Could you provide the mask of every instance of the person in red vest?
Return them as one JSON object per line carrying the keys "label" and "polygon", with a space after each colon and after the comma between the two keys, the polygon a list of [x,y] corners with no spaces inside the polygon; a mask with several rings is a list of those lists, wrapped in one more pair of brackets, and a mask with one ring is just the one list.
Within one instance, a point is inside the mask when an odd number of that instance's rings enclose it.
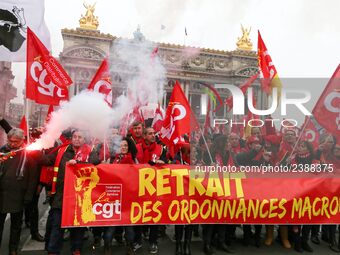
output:
{"label": "person in red vest", "polygon": [[[143,130],[143,139],[140,143],[136,145],[137,149],[137,153],[136,158],[139,163],[155,165],[156,164],[163,164],[167,161],[166,158],[166,151],[162,145],[156,143],[155,131],[152,127],[148,127]],[[152,255],[158,253],[158,246],[157,242],[159,225],[150,225],[149,242],[150,246],[149,251]],[[141,247],[142,233],[142,228],[135,228],[135,250]]]}
{"label": "person in red vest", "polygon": [[[61,254],[63,243],[63,239],[64,229],[61,228],[62,207],[64,184],[64,180],[66,164],[70,164],[73,165],[82,162],[87,162],[95,164],[99,164],[100,162],[98,152],[93,150],[90,146],[85,143],[85,132],[80,130],[74,130],[72,133],[71,144],[60,147],[55,153],[48,155],[42,157],[41,163],[45,165],[54,165],[54,176],[52,184],[51,196],[51,208],[48,217],[46,227],[46,233],[45,237],[46,241],[46,248],[49,254]],[[82,242],[85,228],[70,228],[71,246],[72,255],[79,255],[82,247]]]}

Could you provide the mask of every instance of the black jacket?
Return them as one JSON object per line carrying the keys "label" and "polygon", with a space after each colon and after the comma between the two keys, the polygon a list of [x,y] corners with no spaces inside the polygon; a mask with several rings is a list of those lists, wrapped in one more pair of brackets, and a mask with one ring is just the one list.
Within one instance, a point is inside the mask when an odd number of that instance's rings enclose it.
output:
{"label": "black jacket", "polygon": [[[33,196],[36,191],[38,180],[38,175],[39,175],[37,166],[30,154],[26,154],[26,160],[24,155],[25,151],[21,151],[0,164],[0,213],[9,213],[22,211],[24,207],[24,204],[27,204],[31,202]],[[0,152],[6,153],[11,150],[6,146],[0,147]]]}
{"label": "black jacket", "polygon": [[[59,167],[56,188],[56,192],[52,199],[51,207],[54,208],[62,209],[62,205],[64,188],[64,182],[66,163],[70,160],[72,160],[75,156],[75,152],[72,146],[70,145],[69,145],[62,157]],[[44,155],[42,158],[41,163],[42,165],[53,166],[55,163],[56,158],[58,153],[58,150],[54,153],[49,155]],[[94,164],[99,164],[100,162],[99,156],[97,151],[92,151],[89,157],[89,158],[88,162]]]}

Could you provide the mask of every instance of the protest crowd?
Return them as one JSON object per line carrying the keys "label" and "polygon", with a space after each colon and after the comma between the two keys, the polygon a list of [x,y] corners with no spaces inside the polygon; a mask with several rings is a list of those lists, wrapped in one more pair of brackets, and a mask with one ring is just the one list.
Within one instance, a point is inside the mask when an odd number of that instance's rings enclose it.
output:
{"label": "protest crowd", "polygon": [[[0,115],[0,124],[7,137],[7,142],[0,147],[0,244],[4,235],[9,235],[9,255],[19,255],[22,225],[29,227],[32,240],[44,242],[47,255],[62,254],[64,238],[70,240],[71,255],[81,255],[84,238],[91,238],[94,249],[104,245],[104,255],[116,254],[113,240],[126,247],[126,254],[136,254],[147,242],[150,254],[163,253],[158,247],[158,239],[166,234],[169,226],[157,224],[134,224],[88,227],[79,223],[76,216],[73,228],[62,227],[65,193],[71,189],[80,193],[82,186],[64,185],[68,169],[81,164],[102,165],[124,165],[147,164],[158,171],[157,167],[174,164],[191,167],[202,166],[224,166],[247,167],[292,166],[297,167],[301,175],[317,166],[324,166],[328,172],[334,173],[340,170],[339,110],[329,101],[339,99],[339,83],[335,81],[328,84],[313,111],[313,117],[309,116],[300,129],[293,125],[279,129],[267,123],[262,127],[248,126],[211,125],[208,114],[204,125],[198,124],[178,80],[174,86],[165,114],[159,102],[164,89],[156,86],[165,81],[165,69],[159,67],[158,48],[153,45],[143,50],[144,43],[133,41],[127,51],[131,55],[146,51],[142,67],[123,65],[123,69],[133,70],[134,83],[128,79],[125,98],[118,97],[117,102],[113,102],[109,63],[109,58],[104,59],[85,93],[79,93],[69,100],[68,87],[74,83],[63,68],[31,29],[27,26],[26,81],[26,100],[61,108],[51,111],[42,127],[28,128],[24,118],[21,127],[13,127]],[[328,245],[333,252],[340,253],[340,241],[336,235],[338,224],[279,224],[254,224],[216,221],[211,224],[174,224],[175,255],[190,255],[193,236],[202,238],[202,251],[207,255],[214,255],[216,249],[226,253],[235,253],[236,229],[242,229],[242,242],[244,246],[269,247],[277,239],[284,249],[294,249],[298,252],[314,252],[311,243],[318,245]],[[281,86],[275,85],[277,73],[259,33],[259,72],[239,87],[243,95],[262,72],[264,81],[261,88],[268,96],[275,97],[270,93],[281,91]],[[111,112],[123,115],[110,125],[110,130],[105,139],[93,136],[85,127],[99,128],[104,119],[83,123],[88,110],[97,106],[103,107],[92,115],[100,115],[104,111],[108,120]],[[44,204],[50,205],[44,236],[39,233],[39,196],[46,194]],[[80,105],[74,115],[63,118],[62,114],[82,98],[91,99],[92,105]],[[150,103],[158,104],[151,119],[145,119],[140,109]],[[49,139],[52,133],[58,137],[50,146],[29,149],[36,141]],[[208,89],[210,94],[220,100],[214,86],[203,85]],[[10,233],[4,233],[5,219],[10,214]],[[229,113],[233,109],[231,96],[220,105],[227,104]],[[314,140],[307,139],[306,130],[314,132]],[[86,17],[93,18],[93,11],[87,13],[81,20],[86,23]],[[67,125],[78,118],[82,126]],[[85,202],[76,197],[75,202],[78,206]],[[88,209],[87,214],[96,219],[92,211]],[[340,65],[334,75],[340,77]],[[163,76],[151,76],[159,71]],[[261,187],[256,187],[256,192],[262,192]],[[88,185],[98,180],[93,178]],[[340,190],[335,184],[334,191]],[[120,103],[121,108],[113,108]],[[160,93],[154,96],[155,91]]]}
{"label": "protest crowd", "polygon": [[[80,162],[115,164],[126,164],[147,163],[152,165],[163,164],[207,165],[215,164],[222,165],[250,165],[311,164],[318,162],[333,164],[335,169],[340,168],[340,145],[331,134],[324,133],[320,136],[318,148],[302,138],[297,142],[299,136],[298,129],[288,128],[281,133],[254,127],[248,137],[244,140],[237,132],[208,134],[203,137],[198,133],[183,136],[184,140],[175,149],[174,153],[159,139],[154,128],[140,121],[133,122],[126,137],[120,136],[118,127],[112,127],[110,137],[105,145],[88,136],[85,130],[71,129],[65,130],[55,143],[55,147],[43,151],[26,153],[25,150],[17,150],[25,146],[26,138],[22,129],[12,127],[2,118],[1,125],[7,133],[7,143],[1,147],[1,175],[0,183],[1,235],[3,229],[5,216],[9,213],[11,217],[11,225],[9,247],[12,255],[17,254],[18,250],[22,223],[24,217],[26,225],[30,226],[32,239],[45,243],[47,254],[61,254],[65,229],[61,228],[61,223],[64,176],[66,164],[76,164]],[[94,248],[104,243],[105,254],[114,254],[113,237],[120,243],[125,241],[128,254],[134,254],[143,244],[143,237],[149,240],[149,250],[151,254],[158,253],[157,238],[165,233],[166,226],[157,225],[114,227],[72,228],[68,230],[70,235],[72,254],[80,254],[85,233],[92,232]],[[197,225],[175,225],[176,254],[191,254],[190,247],[192,236],[202,234],[204,254],[214,254],[214,248],[227,252],[233,252],[232,245],[235,240],[235,232],[238,225],[232,224],[217,224]],[[278,238],[284,248],[288,249],[292,247],[299,252],[305,251],[312,252],[310,242],[320,245],[320,238],[329,244],[331,250],[339,252],[338,240],[336,240],[336,225],[280,225],[278,229]],[[259,247],[263,245],[270,246],[274,240],[274,225],[253,225],[243,224],[243,242],[244,246],[253,245]],[[46,191],[46,203],[51,204],[44,238],[38,232],[38,205],[39,195],[44,187]],[[31,139],[36,139],[44,129],[39,127],[30,133]],[[260,237],[262,226],[266,232],[264,240]],[[104,163],[104,152],[106,158]]]}

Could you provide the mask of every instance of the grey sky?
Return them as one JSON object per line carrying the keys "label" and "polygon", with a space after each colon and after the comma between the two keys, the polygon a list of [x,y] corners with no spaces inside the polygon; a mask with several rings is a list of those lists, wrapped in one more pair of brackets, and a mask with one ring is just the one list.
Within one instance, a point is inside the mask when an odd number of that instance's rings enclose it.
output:
{"label": "grey sky", "polygon": [[[166,42],[178,44],[184,44],[192,46],[225,50],[235,50],[237,38],[241,35],[240,24],[252,27],[251,36],[255,51],[257,44],[257,30],[260,30],[280,77],[330,77],[340,62],[340,35],[339,31],[340,19],[340,0],[287,0],[283,1],[263,0],[126,0],[97,0],[95,15],[99,17],[101,32],[108,33],[120,37],[131,37],[139,24],[147,39],[157,42]],[[55,1],[47,0],[45,14],[47,26],[50,30],[52,43],[53,55],[58,56],[63,46],[60,29],[65,28],[75,28],[79,26],[78,20],[85,11],[82,0],[61,0]],[[16,78],[13,84],[21,90],[23,86],[25,74],[24,64],[14,64]],[[188,37],[184,36],[184,27],[187,27]],[[161,30],[161,25],[165,25],[165,29]],[[87,0],[91,5],[94,1]],[[322,90],[319,86],[316,91]]]}

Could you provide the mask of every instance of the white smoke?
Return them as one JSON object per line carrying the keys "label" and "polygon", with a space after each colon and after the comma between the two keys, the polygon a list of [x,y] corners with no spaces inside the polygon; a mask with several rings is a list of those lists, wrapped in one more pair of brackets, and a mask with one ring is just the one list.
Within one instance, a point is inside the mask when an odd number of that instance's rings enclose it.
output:
{"label": "white smoke", "polygon": [[151,103],[157,103],[162,99],[163,87],[165,80],[165,69],[154,51],[158,46],[149,41],[143,40],[131,40],[121,39],[117,41],[112,49],[110,63],[112,73],[118,73],[121,79],[123,84],[125,84],[126,94],[121,96],[116,103],[116,109],[121,109],[124,113],[128,112],[138,103],[142,104]]}
{"label": "white smoke", "polygon": [[113,47],[110,62],[112,76],[118,75],[120,77],[125,90],[123,94],[116,99],[112,109],[104,100],[104,95],[91,91],[85,91],[75,96],[68,102],[63,103],[60,109],[52,113],[51,118],[46,127],[46,131],[42,134],[41,138],[36,141],[34,148],[48,148],[52,147],[63,131],[69,127],[87,130],[90,136],[103,141],[109,131],[111,126],[120,126],[122,118],[132,110],[135,105],[144,105],[148,103],[157,103],[162,98],[163,92],[163,86],[165,79],[165,70],[158,57],[153,52],[156,46],[147,41],[130,41],[121,39]]}
{"label": "white smoke", "polygon": [[90,136],[103,140],[110,126],[113,117],[113,111],[104,100],[104,95],[93,91],[84,91],[74,97],[68,102],[61,103],[61,108],[51,114],[51,118],[46,127],[46,131],[42,134],[41,138],[36,141],[36,143],[39,147],[46,148],[53,147],[54,143],[59,137],[61,135],[62,131],[70,127],[88,131]]}

